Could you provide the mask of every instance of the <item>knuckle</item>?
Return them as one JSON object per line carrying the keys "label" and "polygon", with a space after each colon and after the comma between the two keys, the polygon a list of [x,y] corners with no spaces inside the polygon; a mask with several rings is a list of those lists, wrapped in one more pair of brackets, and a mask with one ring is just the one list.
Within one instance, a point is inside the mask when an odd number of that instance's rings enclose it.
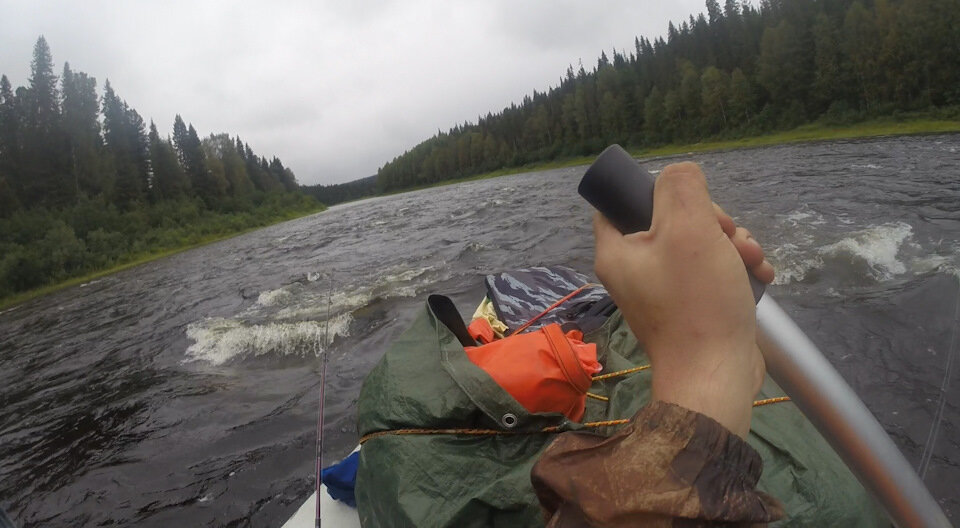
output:
{"label": "knuckle", "polygon": [[676,186],[683,187],[693,185],[706,185],[706,179],[701,169],[696,163],[690,162],[682,162],[669,165],[661,172],[661,179],[670,186]]}

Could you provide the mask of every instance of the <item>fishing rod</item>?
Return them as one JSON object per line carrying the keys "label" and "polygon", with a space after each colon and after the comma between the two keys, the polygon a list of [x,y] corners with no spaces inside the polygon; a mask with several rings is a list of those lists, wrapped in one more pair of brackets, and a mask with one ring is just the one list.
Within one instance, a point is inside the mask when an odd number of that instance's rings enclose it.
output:
{"label": "fishing rod", "polygon": [[[816,346],[769,295],[764,296],[764,284],[751,275],[750,280],[757,306],[758,344],[765,360],[767,371],[830,444],[859,480],[879,501],[896,525],[902,528],[951,528],[950,522],[923,482],[869,410]],[[637,161],[618,145],[610,145],[587,170],[578,188],[579,193],[625,234],[649,229],[652,218],[655,178],[641,168]]]}
{"label": "fishing rod", "polygon": [[322,474],[323,432],[326,375],[328,356],[332,341],[329,336],[330,310],[333,281],[333,275],[331,271],[329,277],[325,326],[324,331],[324,349],[321,351],[322,355],[317,433],[315,496],[316,500],[315,509],[315,528],[321,528],[322,524],[321,506]]}

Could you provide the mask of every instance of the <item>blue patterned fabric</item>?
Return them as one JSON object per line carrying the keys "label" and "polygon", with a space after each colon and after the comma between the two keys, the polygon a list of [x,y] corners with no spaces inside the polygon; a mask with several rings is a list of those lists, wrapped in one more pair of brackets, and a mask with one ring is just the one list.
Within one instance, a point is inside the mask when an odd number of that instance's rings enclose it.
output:
{"label": "blue patterned fabric", "polygon": [[[586,276],[570,268],[562,266],[535,267],[488,275],[485,280],[487,295],[493,304],[499,319],[508,326],[510,332],[521,326],[567,295],[590,282]],[[531,325],[530,329],[535,329],[550,323],[581,323],[583,316],[592,312],[600,302],[610,310],[598,310],[608,315],[615,309],[605,289],[600,284],[588,288],[565,302]]]}

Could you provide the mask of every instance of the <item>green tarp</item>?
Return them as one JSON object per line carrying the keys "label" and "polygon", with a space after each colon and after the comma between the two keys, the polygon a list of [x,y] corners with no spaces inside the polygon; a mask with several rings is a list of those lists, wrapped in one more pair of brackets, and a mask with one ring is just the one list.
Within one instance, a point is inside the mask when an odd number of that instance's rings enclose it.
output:
{"label": "green tarp", "polygon": [[[403,333],[365,380],[358,403],[359,434],[410,428],[464,428],[497,429],[523,434],[488,436],[433,435],[380,435],[365,442],[361,450],[356,493],[361,524],[366,527],[492,526],[515,527],[543,527],[544,521],[530,482],[530,471],[537,458],[555,435],[538,432],[546,426],[558,426],[561,431],[583,428],[558,414],[530,414],[480,369],[469,361],[458,339],[439,320],[429,304],[411,326]],[[763,456],[764,470],[758,487],[783,501],[788,517],[773,526],[833,526],[856,527],[890,526],[885,516],[821,436],[791,402],[755,407],[749,443]],[[595,382],[590,392],[610,398],[607,402],[588,398],[584,422],[630,418],[650,399],[650,369],[636,373]],[[585,337],[598,345],[598,357],[608,373],[648,364],[647,358],[618,312],[600,329]],[[783,396],[782,391],[768,378],[757,399]],[[516,425],[510,429],[503,425],[505,415],[516,416]],[[607,436],[616,429],[608,427],[590,430]]]}

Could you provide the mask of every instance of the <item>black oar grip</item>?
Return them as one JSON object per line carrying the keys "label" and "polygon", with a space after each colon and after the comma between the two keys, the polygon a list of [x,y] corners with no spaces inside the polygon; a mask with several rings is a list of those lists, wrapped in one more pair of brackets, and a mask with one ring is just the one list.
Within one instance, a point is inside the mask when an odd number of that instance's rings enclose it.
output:
{"label": "black oar grip", "polygon": [[[587,170],[578,187],[578,193],[598,210],[621,232],[625,234],[648,230],[652,219],[655,178],[641,168],[639,164],[620,145],[614,144],[605,149]],[[755,301],[759,302],[765,290],[765,284],[755,278],[752,274],[748,274]]]}

